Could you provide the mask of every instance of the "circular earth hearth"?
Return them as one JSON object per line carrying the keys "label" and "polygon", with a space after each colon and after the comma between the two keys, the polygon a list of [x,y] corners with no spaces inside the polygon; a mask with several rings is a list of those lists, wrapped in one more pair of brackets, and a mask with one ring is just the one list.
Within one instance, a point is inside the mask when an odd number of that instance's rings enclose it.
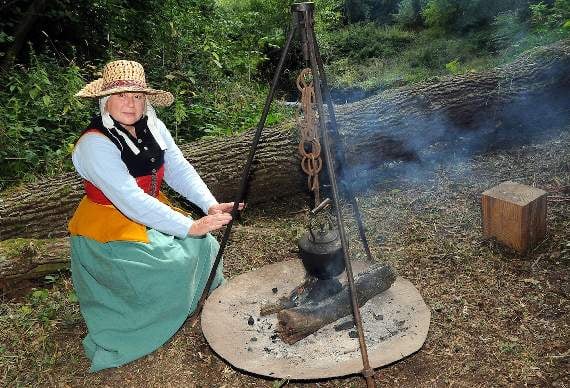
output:
{"label": "circular earth hearth", "polygon": [[[260,317],[260,308],[263,303],[277,300],[280,296],[287,296],[291,290],[303,281],[305,273],[299,259],[272,264],[237,276],[213,292],[205,303],[201,318],[202,330],[209,344],[215,352],[235,367],[251,373],[277,378],[298,379],[316,379],[342,376],[362,372],[362,361],[359,346],[354,327],[336,331],[335,326],[353,319],[351,315],[340,319],[322,328],[315,333],[292,345],[285,344],[276,334],[277,321],[276,314]],[[427,337],[431,314],[419,292],[408,280],[398,277],[390,289],[373,298],[360,308],[371,367],[376,368],[392,363],[419,350]],[[352,266],[355,275],[369,266],[363,262],[354,262]],[[343,273],[339,279],[345,281]]]}

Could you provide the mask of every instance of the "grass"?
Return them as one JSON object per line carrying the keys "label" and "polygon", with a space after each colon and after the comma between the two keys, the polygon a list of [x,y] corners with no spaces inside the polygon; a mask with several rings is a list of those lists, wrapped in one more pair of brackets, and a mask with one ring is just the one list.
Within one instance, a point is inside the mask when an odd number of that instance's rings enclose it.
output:
{"label": "grass", "polygon": [[5,300],[0,306],[0,326],[3,328],[0,333],[0,380],[3,386],[34,386],[41,381],[53,381],[54,377],[48,377],[55,366],[62,362],[74,364],[83,356],[78,352],[77,345],[60,341],[70,333],[83,332],[78,302],[68,276],[50,276],[46,277],[45,281],[36,288],[31,289],[28,294],[16,300],[11,300],[8,304]]}

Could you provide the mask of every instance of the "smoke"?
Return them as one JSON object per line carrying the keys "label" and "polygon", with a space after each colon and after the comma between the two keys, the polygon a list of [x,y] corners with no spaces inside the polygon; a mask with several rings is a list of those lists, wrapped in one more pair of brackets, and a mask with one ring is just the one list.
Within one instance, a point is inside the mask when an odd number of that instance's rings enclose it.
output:
{"label": "smoke", "polygon": [[[476,112],[462,112],[464,116],[456,116],[451,108],[447,112],[435,110],[425,115],[404,115],[396,126],[387,127],[382,125],[383,113],[374,108],[358,113],[363,125],[357,128],[353,127],[347,128],[341,117],[341,132],[366,133],[364,139],[354,140],[358,135],[344,138],[347,163],[340,167],[338,172],[344,185],[350,186],[353,190],[362,191],[387,181],[401,181],[420,182],[431,178],[438,169],[471,160],[474,156],[544,141],[567,129],[570,122],[570,101],[569,94],[570,84],[567,70],[568,64],[563,61],[556,66],[549,67],[540,77],[560,81],[537,93],[522,87],[520,92],[509,96],[508,102],[498,98]],[[364,101],[358,106],[367,107],[375,106]],[[342,161],[341,151],[337,148],[337,161]],[[427,105],[426,101],[416,100],[417,104]]]}

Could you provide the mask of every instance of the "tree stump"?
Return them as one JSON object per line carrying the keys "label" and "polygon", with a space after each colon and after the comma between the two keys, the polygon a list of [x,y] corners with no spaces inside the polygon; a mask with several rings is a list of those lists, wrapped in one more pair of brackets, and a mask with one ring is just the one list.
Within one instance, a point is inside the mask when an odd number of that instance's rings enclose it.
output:
{"label": "tree stump", "polygon": [[519,184],[515,182],[507,181],[482,193],[482,206],[483,232],[486,237],[493,237],[522,254],[526,252],[544,238],[546,230],[547,193],[543,190]]}

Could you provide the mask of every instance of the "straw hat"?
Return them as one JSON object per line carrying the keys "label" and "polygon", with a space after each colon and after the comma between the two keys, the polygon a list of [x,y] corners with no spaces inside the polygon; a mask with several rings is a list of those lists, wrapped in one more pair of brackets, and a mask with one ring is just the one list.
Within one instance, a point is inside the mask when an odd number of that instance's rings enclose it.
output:
{"label": "straw hat", "polygon": [[134,61],[118,60],[107,63],[102,72],[102,77],[88,84],[74,95],[78,97],[91,98],[101,97],[113,94],[125,92],[136,92],[145,93],[153,106],[168,106],[173,102],[174,98],[170,92],[149,88],[146,83],[144,69],[140,63]]}

